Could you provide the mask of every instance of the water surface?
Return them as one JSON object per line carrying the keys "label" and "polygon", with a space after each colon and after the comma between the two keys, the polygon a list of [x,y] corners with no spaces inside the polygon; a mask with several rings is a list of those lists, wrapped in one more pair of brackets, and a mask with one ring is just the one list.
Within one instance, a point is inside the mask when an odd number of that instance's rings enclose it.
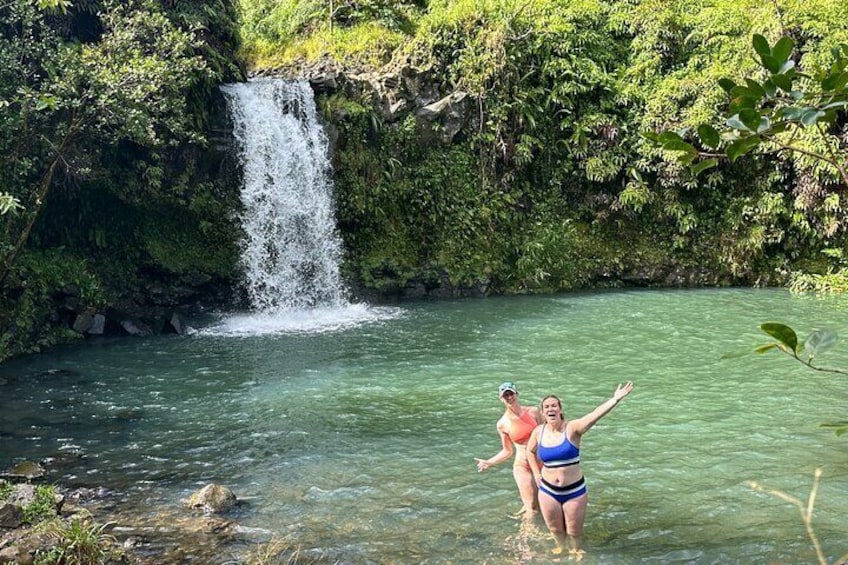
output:
{"label": "water surface", "polygon": [[[793,296],[782,290],[725,289],[689,291],[631,291],[417,303],[373,311],[364,323],[320,324],[305,332],[283,322],[264,334],[252,334],[247,323],[230,332],[227,319],[195,320],[200,331],[192,336],[92,341],[0,366],[0,453],[0,468],[20,459],[57,458],[66,484],[101,485],[124,492],[128,501],[141,507],[172,506],[207,482],[221,482],[250,503],[236,516],[239,523],[293,539],[310,556],[353,563],[550,563],[550,542],[543,533],[522,532],[513,514],[521,508],[508,463],[478,474],[472,457],[489,457],[500,448],[494,424],[502,411],[496,388],[504,379],[517,382],[523,403],[535,403],[551,392],[563,397],[566,417],[581,416],[608,398],[619,381],[634,380],[635,391],[584,437],[582,459],[591,497],[586,526],[587,563],[811,563],[816,559],[796,508],[775,497],[752,490],[745,482],[753,480],[806,500],[817,466],[824,470],[813,524],[831,561],[848,551],[848,440],[818,426],[821,422],[845,419],[846,377],[814,372],[776,353],[722,360],[720,356],[768,341],[757,327],[766,320],[787,322],[803,333],[826,327],[848,336],[848,299]],[[821,361],[848,368],[848,344],[842,342]]]}

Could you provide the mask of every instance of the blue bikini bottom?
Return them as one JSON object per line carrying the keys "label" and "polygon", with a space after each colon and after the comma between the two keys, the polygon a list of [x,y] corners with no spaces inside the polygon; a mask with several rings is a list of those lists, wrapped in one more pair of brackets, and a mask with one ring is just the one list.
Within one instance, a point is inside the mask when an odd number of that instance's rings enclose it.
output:
{"label": "blue bikini bottom", "polygon": [[571,484],[560,487],[549,482],[542,478],[539,490],[550,496],[561,504],[587,493],[585,477],[581,477],[579,480]]}

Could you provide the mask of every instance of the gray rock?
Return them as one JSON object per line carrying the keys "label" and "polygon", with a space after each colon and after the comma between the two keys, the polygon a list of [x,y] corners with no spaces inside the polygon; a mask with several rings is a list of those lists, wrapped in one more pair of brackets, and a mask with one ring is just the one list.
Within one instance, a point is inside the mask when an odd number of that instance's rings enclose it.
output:
{"label": "gray rock", "polygon": [[37,463],[30,461],[23,461],[16,464],[4,474],[10,478],[20,478],[28,480],[43,478],[45,474],[45,470]]}
{"label": "gray rock", "polygon": [[104,333],[106,324],[106,317],[101,314],[96,314],[92,316],[92,321],[91,326],[87,329],[87,333],[91,335],[101,335]]}
{"label": "gray rock", "polygon": [[[21,507],[10,502],[0,502],[0,528],[5,529],[12,529],[22,526],[23,512]],[[0,563],[5,562],[0,558]]]}
{"label": "gray rock", "polygon": [[238,502],[238,500],[233,492],[225,486],[217,484],[211,483],[191,495],[189,499],[181,501],[191,508],[201,508],[208,513],[218,513],[225,512],[235,506]]}
{"label": "gray rock", "polygon": [[84,313],[78,314],[73,324],[72,329],[76,332],[82,334],[86,333],[91,327],[93,323],[93,316],[87,312],[82,312]]}

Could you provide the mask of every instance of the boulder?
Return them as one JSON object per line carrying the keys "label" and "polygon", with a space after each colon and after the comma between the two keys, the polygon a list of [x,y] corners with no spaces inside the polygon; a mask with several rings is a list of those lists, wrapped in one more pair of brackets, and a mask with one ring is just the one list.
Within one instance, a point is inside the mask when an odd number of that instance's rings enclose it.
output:
{"label": "boulder", "polygon": [[[19,505],[8,502],[0,502],[0,529],[12,529],[20,527],[23,522],[23,513],[22,509]],[[0,564],[4,561],[0,560]]]}
{"label": "boulder", "polygon": [[198,491],[192,494],[190,498],[182,501],[186,505],[191,508],[201,508],[208,513],[218,513],[225,512],[233,507],[238,503],[238,499],[230,489],[222,485],[210,483]]}
{"label": "boulder", "polygon": [[3,475],[4,477],[14,479],[21,479],[30,480],[43,478],[45,475],[45,471],[43,467],[37,463],[30,461],[23,461],[16,464]]}

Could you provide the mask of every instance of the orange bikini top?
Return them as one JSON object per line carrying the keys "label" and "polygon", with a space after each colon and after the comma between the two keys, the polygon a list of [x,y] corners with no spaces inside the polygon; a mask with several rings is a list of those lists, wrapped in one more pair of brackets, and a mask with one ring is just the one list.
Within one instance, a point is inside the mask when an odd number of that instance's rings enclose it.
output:
{"label": "orange bikini top", "polygon": [[511,421],[508,433],[511,440],[515,443],[523,444],[528,440],[532,432],[538,424],[531,413],[530,409],[525,409],[517,420]]}

